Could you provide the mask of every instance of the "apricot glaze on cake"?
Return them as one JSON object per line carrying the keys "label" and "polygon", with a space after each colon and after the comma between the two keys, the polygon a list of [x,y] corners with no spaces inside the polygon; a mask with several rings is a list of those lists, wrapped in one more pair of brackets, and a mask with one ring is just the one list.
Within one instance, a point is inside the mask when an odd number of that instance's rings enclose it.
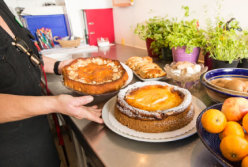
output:
{"label": "apricot glaze on cake", "polygon": [[116,119],[121,123],[131,129],[138,131],[152,133],[157,133],[175,130],[181,128],[185,126],[192,121],[194,115],[194,111],[192,103],[191,105],[192,97],[188,90],[171,85],[164,82],[154,81],[149,82],[138,82],[127,87],[123,89],[118,93],[116,107],[114,113]]}
{"label": "apricot glaze on cake", "polygon": [[106,93],[118,90],[125,84],[128,78],[128,75],[126,71],[123,67],[118,60],[113,60],[101,57],[92,57],[90,58],[79,58],[75,60],[68,65],[63,68],[62,72],[65,86],[74,90],[82,92],[82,93],[94,95]]}

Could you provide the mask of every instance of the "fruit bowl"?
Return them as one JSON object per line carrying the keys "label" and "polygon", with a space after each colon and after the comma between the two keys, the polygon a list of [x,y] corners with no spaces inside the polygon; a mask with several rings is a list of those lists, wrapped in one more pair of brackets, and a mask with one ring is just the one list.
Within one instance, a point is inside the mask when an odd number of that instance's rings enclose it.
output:
{"label": "fruit bowl", "polygon": [[213,156],[222,166],[229,167],[240,167],[240,162],[238,163],[231,162],[224,158],[221,153],[219,146],[221,141],[220,142],[219,135],[217,134],[213,134],[208,132],[204,129],[202,125],[201,120],[203,113],[210,109],[216,109],[221,110],[222,106],[222,103],[218,103],[220,104],[216,104],[205,109],[200,113],[197,119],[196,126],[198,135],[200,138],[200,139],[204,145],[207,149]]}
{"label": "fruit bowl", "polygon": [[231,77],[239,78],[248,79],[248,69],[240,68],[219,68],[221,69],[217,69],[211,70],[201,75],[200,80],[200,81],[204,86],[209,97],[214,101],[219,102],[223,102],[226,98],[233,97],[242,97],[248,99],[248,93],[245,93],[232,90],[220,87],[215,85],[210,82],[213,80],[219,78],[233,78]]}

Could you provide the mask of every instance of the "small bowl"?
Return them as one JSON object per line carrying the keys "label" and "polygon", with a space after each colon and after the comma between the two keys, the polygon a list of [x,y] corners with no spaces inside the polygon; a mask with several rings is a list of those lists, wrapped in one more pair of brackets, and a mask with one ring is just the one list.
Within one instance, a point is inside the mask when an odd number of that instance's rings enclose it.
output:
{"label": "small bowl", "polygon": [[164,68],[167,74],[166,76],[167,78],[171,78],[173,80],[180,84],[178,85],[184,88],[191,88],[197,83],[199,83],[196,81],[199,81],[201,75],[206,72],[208,68],[202,64],[199,64],[201,68],[201,70],[197,73],[189,75],[186,75],[181,73],[180,75],[173,73],[173,65],[177,64],[175,63],[177,62],[173,62],[170,64],[166,64]]}
{"label": "small bowl", "polygon": [[218,103],[203,110],[199,115],[196,122],[196,127],[198,135],[200,139],[204,145],[207,149],[220,164],[225,167],[240,167],[240,162],[231,162],[226,159],[226,157],[225,159],[221,153],[220,148],[219,146],[221,141],[220,142],[219,135],[217,134],[213,134],[208,132],[202,127],[201,120],[203,113],[210,109],[216,109],[221,110],[222,106],[222,103]]}
{"label": "small bowl", "polygon": [[248,69],[242,68],[219,68],[221,69],[217,69],[211,70],[201,75],[200,80],[200,81],[204,86],[205,88],[207,93],[212,100],[218,102],[222,102],[226,99],[230,97],[242,97],[248,99],[248,93],[240,92],[224,88],[217,86],[211,83],[212,80],[219,78],[234,78],[232,77],[239,78],[244,78],[248,79]]}

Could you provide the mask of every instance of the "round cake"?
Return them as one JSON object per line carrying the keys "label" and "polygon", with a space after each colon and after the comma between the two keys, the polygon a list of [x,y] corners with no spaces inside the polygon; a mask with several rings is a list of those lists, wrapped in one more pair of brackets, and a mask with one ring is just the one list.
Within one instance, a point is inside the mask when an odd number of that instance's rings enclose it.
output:
{"label": "round cake", "polygon": [[171,85],[164,82],[154,81],[149,82],[137,82],[123,89],[118,93],[116,107],[114,113],[115,117],[119,122],[128,127],[135,130],[143,132],[153,133],[157,133],[175,130],[181,128],[185,126],[192,121],[194,115],[194,111],[192,103],[192,96],[188,90]]}
{"label": "round cake", "polygon": [[106,93],[118,90],[125,84],[128,79],[128,75],[126,71],[123,67],[118,60],[113,60],[101,57],[93,57],[89,58],[79,58],[75,60],[68,65],[64,67],[62,71],[64,83],[65,86],[74,90],[82,92],[82,93],[94,95]]}

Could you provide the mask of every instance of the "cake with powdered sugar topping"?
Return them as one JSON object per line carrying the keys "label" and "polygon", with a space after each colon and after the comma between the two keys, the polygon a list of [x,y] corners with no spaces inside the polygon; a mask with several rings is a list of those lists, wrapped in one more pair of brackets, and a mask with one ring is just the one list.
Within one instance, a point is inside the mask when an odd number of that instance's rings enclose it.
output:
{"label": "cake with powdered sugar topping", "polygon": [[160,132],[169,131],[173,130],[178,129],[188,124],[193,118],[194,114],[194,110],[191,104],[192,98],[191,93],[187,90],[164,82],[156,81],[152,81],[148,82],[137,82],[134,84],[130,85],[124,89],[120,90],[117,97],[117,102],[115,112],[115,116],[118,121],[132,129],[139,131],[148,132]]}

